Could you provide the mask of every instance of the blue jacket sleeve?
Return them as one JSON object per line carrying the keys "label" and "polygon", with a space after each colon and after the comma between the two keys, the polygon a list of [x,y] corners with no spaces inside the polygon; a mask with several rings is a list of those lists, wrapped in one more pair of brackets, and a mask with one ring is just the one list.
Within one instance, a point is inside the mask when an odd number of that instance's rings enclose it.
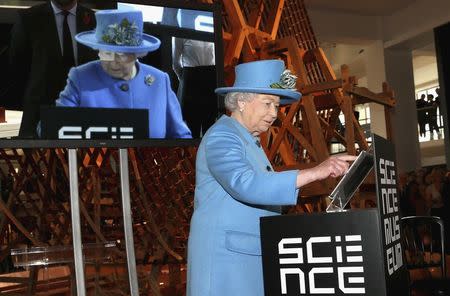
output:
{"label": "blue jacket sleeve", "polygon": [[60,93],[59,97],[56,101],[56,106],[61,106],[76,107],[80,106],[80,88],[78,84],[78,79],[77,70],[76,68],[72,68],[70,69],[68,77],[66,86],[62,92]]}
{"label": "blue jacket sleeve", "polygon": [[293,170],[281,172],[269,172],[255,169],[245,154],[244,144],[240,138],[234,133],[227,131],[216,131],[213,133],[209,134],[206,140],[205,154],[209,171],[231,197],[246,203],[262,205],[294,205],[297,201],[298,191],[296,187],[297,170]]}
{"label": "blue jacket sleeve", "polygon": [[168,74],[164,73],[166,84],[167,103],[166,116],[167,120],[166,125],[167,129],[167,133],[166,138],[192,138],[191,132],[184,121],[183,121],[180,104],[174,92],[172,91]]}

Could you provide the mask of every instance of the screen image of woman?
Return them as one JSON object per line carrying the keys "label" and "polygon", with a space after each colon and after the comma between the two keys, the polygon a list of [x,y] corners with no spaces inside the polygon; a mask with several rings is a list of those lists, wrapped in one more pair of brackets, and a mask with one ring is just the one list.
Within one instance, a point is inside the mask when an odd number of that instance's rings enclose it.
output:
{"label": "screen image of woman", "polygon": [[142,12],[138,10],[126,9],[122,10],[102,10],[95,13],[97,25],[95,30],[80,33],[75,36],[76,41],[98,51],[99,60],[93,61],[71,69],[68,76],[67,84],[56,102],[57,106],[107,108],[145,109],[149,110],[149,138],[191,138],[191,132],[183,120],[178,100],[171,88],[168,75],[164,72],[138,61],[138,58],[158,49],[161,43],[156,37],[143,33],[143,25]]}

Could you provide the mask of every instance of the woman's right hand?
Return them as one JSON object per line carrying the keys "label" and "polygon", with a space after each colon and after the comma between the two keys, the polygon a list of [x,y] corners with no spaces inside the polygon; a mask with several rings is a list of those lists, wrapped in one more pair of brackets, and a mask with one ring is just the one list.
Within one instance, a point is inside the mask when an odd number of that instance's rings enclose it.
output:
{"label": "woman's right hand", "polygon": [[303,170],[300,171],[297,177],[297,187],[303,186],[312,182],[322,180],[331,177],[335,178],[341,176],[346,173],[349,167],[349,162],[354,160],[358,157],[351,155],[340,155],[338,156],[332,156],[327,159],[318,165],[312,168]]}

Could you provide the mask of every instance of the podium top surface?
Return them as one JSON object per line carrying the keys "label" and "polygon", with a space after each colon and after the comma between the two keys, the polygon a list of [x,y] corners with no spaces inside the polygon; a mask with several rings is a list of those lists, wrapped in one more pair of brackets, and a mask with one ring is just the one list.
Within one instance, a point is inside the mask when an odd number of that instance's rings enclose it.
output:
{"label": "podium top surface", "polygon": [[323,212],[301,213],[296,213],[280,215],[269,216],[265,216],[260,218],[260,221],[271,222],[269,221],[274,221],[282,219],[294,219],[297,217],[315,217],[320,216],[318,217],[324,216],[331,217],[331,215],[337,215],[334,217],[338,217],[340,215],[346,215],[351,214],[358,215],[371,214],[375,214],[379,213],[378,208],[355,208],[357,209],[352,209],[334,212]]}

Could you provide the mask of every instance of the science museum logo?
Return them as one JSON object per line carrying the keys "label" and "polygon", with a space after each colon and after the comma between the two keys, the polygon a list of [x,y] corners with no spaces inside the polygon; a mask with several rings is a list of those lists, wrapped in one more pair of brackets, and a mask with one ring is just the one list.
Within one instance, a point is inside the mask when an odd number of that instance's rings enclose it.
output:
{"label": "science museum logo", "polygon": [[[364,261],[361,235],[353,235],[346,235],[320,236],[305,238],[300,237],[290,238],[282,238],[278,244],[278,252],[281,295],[286,295],[290,289],[298,290],[300,294],[365,294],[366,290],[364,286],[365,282],[363,262]],[[339,293],[335,290],[340,289]]]}

